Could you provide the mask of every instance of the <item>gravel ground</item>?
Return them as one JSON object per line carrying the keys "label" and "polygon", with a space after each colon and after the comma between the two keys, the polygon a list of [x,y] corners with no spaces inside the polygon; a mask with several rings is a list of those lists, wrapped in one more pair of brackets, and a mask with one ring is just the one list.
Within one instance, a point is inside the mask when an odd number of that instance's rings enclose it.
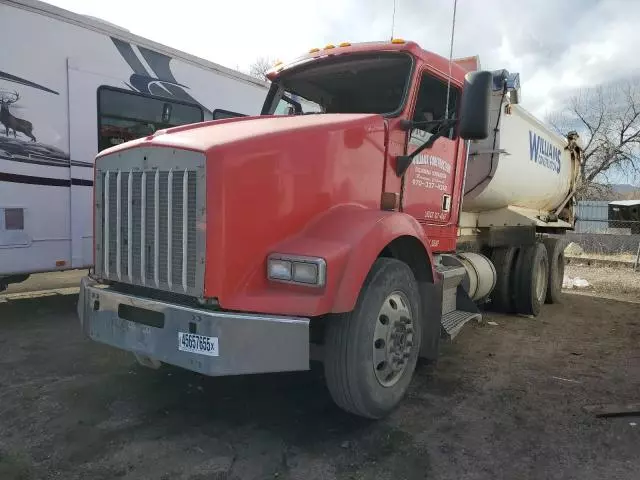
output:
{"label": "gravel ground", "polygon": [[138,366],[130,355],[82,338],[75,312],[76,294],[14,299],[0,305],[0,479],[276,479],[581,479],[639,479],[640,465],[640,417],[600,419],[582,410],[587,404],[640,402],[640,304],[566,294],[562,304],[546,306],[538,319],[489,314],[484,318],[497,324],[468,325],[454,342],[443,345],[438,367],[420,365],[406,401],[389,418],[373,423],[350,417],[334,407],[322,383],[322,371],[288,374],[209,378],[171,368],[151,370]]}

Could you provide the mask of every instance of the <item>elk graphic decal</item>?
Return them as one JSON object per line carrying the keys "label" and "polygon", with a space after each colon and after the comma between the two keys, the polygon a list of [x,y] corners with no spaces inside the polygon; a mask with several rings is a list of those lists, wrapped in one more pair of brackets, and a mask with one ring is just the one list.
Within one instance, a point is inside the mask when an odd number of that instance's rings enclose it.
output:
{"label": "elk graphic decal", "polygon": [[0,122],[5,126],[5,136],[9,136],[12,129],[14,138],[17,138],[17,131],[27,136],[35,143],[36,139],[32,132],[33,126],[30,121],[17,117],[11,113],[10,108],[19,101],[20,97],[19,93],[16,91],[11,92],[0,92]]}

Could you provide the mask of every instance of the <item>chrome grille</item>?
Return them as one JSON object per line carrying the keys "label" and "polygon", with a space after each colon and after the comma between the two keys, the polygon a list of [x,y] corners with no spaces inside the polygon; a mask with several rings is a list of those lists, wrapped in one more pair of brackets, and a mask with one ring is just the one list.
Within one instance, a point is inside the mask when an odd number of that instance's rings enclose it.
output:
{"label": "chrome grille", "polygon": [[[201,295],[203,284],[204,234],[196,226],[202,223],[204,212],[204,163],[200,166],[191,161],[186,169],[174,160],[177,165],[167,169],[113,168],[110,162],[106,162],[108,168],[100,167],[97,172],[96,195],[96,273],[103,278],[121,282],[181,293]],[[117,164],[127,163],[122,157]]]}

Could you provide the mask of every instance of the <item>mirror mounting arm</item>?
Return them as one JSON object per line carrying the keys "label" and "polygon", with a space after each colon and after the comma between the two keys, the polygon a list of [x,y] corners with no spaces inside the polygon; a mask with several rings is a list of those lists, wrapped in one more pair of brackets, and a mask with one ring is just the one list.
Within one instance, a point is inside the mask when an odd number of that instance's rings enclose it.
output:
{"label": "mirror mounting arm", "polygon": [[[435,133],[421,145],[409,155],[401,155],[396,157],[396,165],[395,169],[397,177],[402,177],[406,172],[406,171],[411,164],[414,158],[427,148],[431,148],[437,139],[443,137],[447,129],[455,125],[457,119],[449,119],[451,120],[439,121],[440,125]],[[415,126],[421,122],[415,122]]]}

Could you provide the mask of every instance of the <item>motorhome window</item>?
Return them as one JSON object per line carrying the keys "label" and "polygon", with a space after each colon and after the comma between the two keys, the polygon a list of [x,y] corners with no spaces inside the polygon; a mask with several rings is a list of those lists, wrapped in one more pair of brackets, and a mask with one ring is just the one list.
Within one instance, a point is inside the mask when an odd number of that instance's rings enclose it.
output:
{"label": "motorhome window", "polygon": [[230,118],[234,118],[248,116],[245,114],[239,113],[231,111],[220,109],[215,109],[212,114],[213,120]]}
{"label": "motorhome window", "polygon": [[99,151],[121,143],[151,134],[160,129],[203,121],[204,117],[203,111],[199,106],[157,97],[153,97],[117,89],[103,87],[98,90],[98,109]]}
{"label": "motorhome window", "polygon": [[5,208],[4,211],[4,222],[5,230],[9,231],[24,230],[24,210],[21,208]]}
{"label": "motorhome window", "polygon": [[295,103],[299,103],[301,108],[302,113],[322,113],[323,111],[321,106],[314,102],[296,95],[286,94],[279,101],[275,108],[274,115],[291,115],[295,114]]}
{"label": "motorhome window", "polygon": [[[447,83],[431,74],[425,73],[422,78],[414,112],[413,121],[417,122],[436,121],[445,119],[446,106],[447,100]],[[449,106],[447,119],[455,118],[457,111],[461,94],[460,89],[456,86],[451,84],[449,94]],[[429,125],[423,125],[414,129],[423,133],[430,134],[434,132],[437,127],[436,123]],[[447,136],[451,139],[456,139],[456,128],[452,127],[449,131]]]}
{"label": "motorhome window", "polygon": [[278,81],[277,85],[282,87],[281,95],[269,95],[267,101],[271,100],[275,105],[265,105],[264,112],[279,114],[293,113],[290,109],[291,105],[282,99],[283,95],[300,103],[303,107],[303,113],[309,113],[305,108],[305,101],[317,105],[317,110],[327,113],[374,113],[390,115],[397,114],[403,107],[413,63],[410,55],[394,52],[356,54],[308,63],[289,72],[285,72]]}

